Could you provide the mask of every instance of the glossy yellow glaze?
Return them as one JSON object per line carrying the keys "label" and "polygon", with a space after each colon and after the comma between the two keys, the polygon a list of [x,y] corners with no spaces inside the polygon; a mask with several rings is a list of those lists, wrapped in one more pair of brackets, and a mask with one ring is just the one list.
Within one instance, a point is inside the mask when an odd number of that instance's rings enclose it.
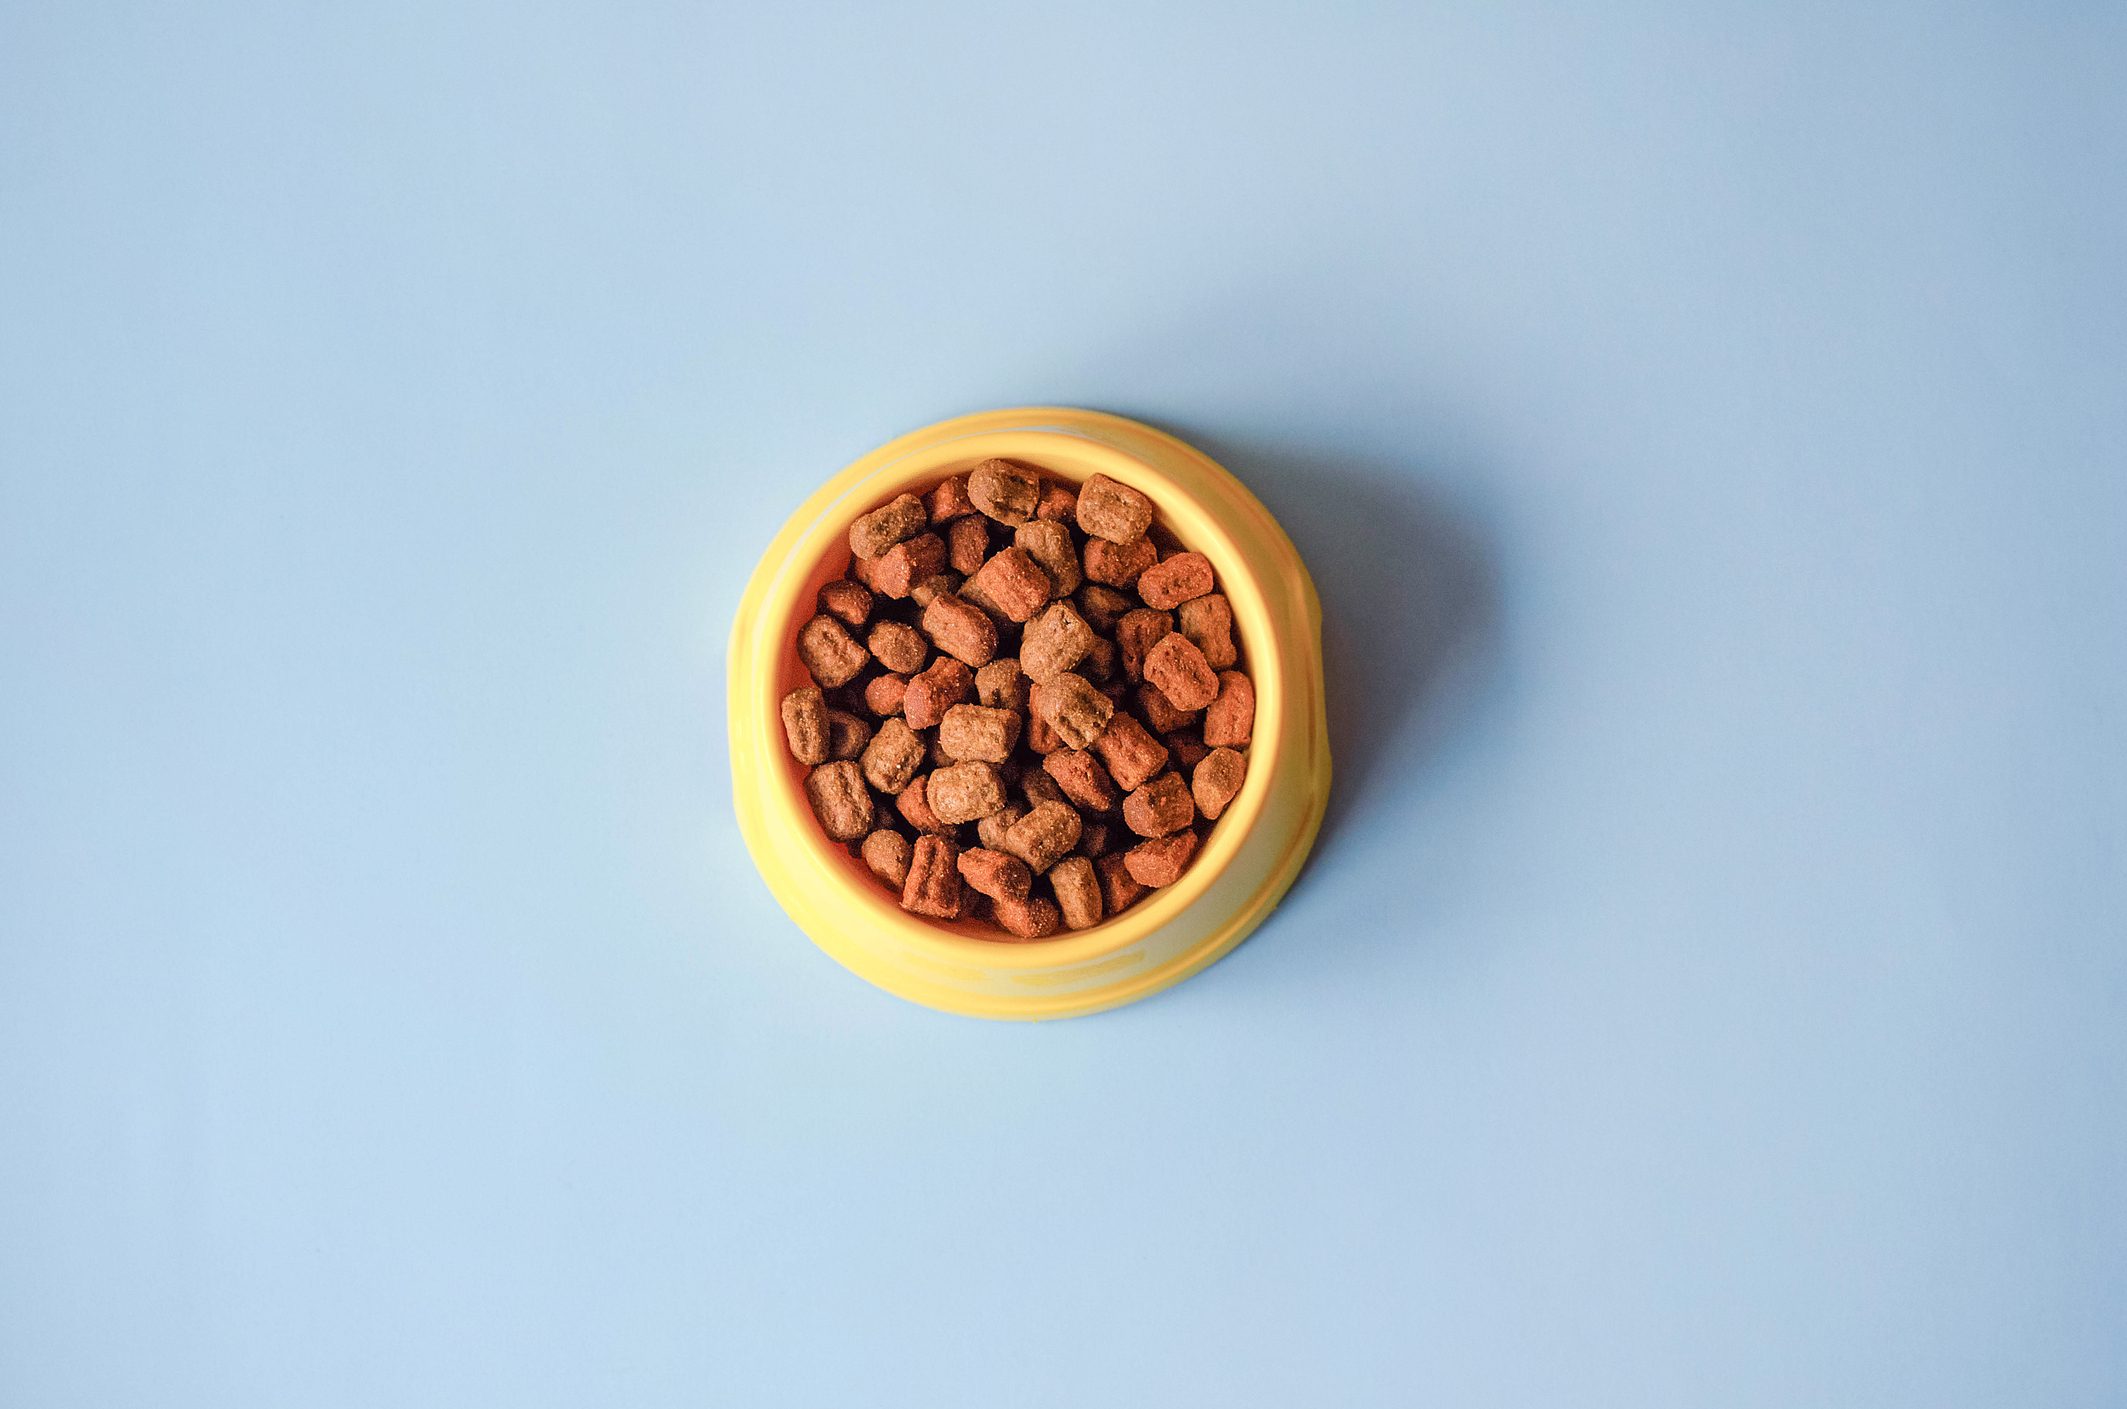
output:
{"label": "glossy yellow glaze", "polygon": [[[1141,423],[1102,413],[1062,408],[1017,408],[954,418],[898,438],[845,468],[806,501],[770,543],[744,593],[729,645],[729,726],[735,806],[742,833],[761,873],[786,911],[819,946],[850,970],[893,993],[937,1009],[984,1018],[1041,1019],[1084,1014],[1142,999],[1203,968],[1239,943],[1277,904],[1302,866],[1322,819],[1330,782],[1318,600],[1299,553],[1266,509],[1222,467],[1186,443]],[[1148,493],[1175,534],[1211,559],[1234,612],[1246,664],[1257,687],[1257,714],[1246,783],[1184,878],[1096,928],[1024,945],[976,938],[976,926],[945,926],[907,915],[858,862],[822,835],[802,796],[802,771],[783,746],[778,705],[781,694],[807,681],[791,647],[796,627],[813,612],[815,592],[848,564],[846,529],[852,518],[904,490],[925,486],[993,455],[1021,460],[1074,483],[1100,472]]]}

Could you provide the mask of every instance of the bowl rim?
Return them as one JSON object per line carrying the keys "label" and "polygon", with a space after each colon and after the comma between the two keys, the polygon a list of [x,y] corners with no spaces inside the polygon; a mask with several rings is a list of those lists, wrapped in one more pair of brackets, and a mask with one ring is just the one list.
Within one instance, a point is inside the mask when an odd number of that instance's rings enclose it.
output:
{"label": "bowl rim", "polygon": [[[1063,408],[1031,407],[1001,410],[934,424],[895,439],[860,458],[823,484],[792,516],[757,567],[732,635],[734,686],[743,680],[751,693],[753,744],[775,758],[756,796],[773,812],[761,824],[798,841],[809,881],[829,887],[867,927],[942,965],[1032,971],[1094,965],[1139,943],[1201,898],[1232,863],[1263,816],[1281,760],[1286,666],[1274,653],[1276,611],[1258,571],[1218,518],[1232,504],[1211,505],[1119,440],[1149,435],[1231,482],[1229,473],[1184,441],[1125,418]],[[1215,823],[1184,876],[1089,929],[1028,941],[979,937],[973,920],[943,923],[903,911],[872,874],[820,829],[803,793],[804,768],[789,757],[780,726],[780,695],[807,678],[794,653],[795,628],[815,611],[814,597],[827,563],[847,554],[846,531],[853,518],[902,492],[943,480],[994,454],[1027,462],[1046,475],[1077,485],[1098,472],[1143,489],[1154,499],[1161,520],[1186,547],[1211,557],[1222,590],[1233,604],[1237,633],[1257,698],[1243,789]],[[1008,452],[997,444],[1031,439],[1100,463],[1087,467],[1049,463],[1023,444]],[[1243,490],[1246,503],[1268,516]]]}

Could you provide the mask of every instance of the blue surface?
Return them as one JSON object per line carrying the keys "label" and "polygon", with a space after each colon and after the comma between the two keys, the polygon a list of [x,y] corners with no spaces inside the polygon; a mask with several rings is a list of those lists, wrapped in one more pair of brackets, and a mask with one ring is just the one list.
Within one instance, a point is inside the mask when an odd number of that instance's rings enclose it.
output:
{"label": "blue surface", "polygon": [[[2127,1374],[2127,18],[2106,7],[1567,13],[1486,5],[1426,18],[1353,7],[792,13],[596,5],[12,6],[0,28],[0,1403],[13,1406],[2121,1405]],[[1283,910],[1237,954],[1171,995],[1115,1015],[1030,1029],[939,1018],[870,990],[817,954],[770,903],[729,817],[720,656],[742,581],[772,530],[818,480],[888,436],[951,413],[1031,401],[1089,404],[1160,421],[1229,459],[1311,556],[1329,612],[1340,792],[1318,856]]]}

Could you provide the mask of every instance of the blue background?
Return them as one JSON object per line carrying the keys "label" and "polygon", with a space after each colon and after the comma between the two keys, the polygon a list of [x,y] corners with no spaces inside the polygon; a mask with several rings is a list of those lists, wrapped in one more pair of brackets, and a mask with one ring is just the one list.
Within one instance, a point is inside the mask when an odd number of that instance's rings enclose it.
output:
{"label": "blue background", "polygon": [[[2121,1405],[2127,1385],[2127,18],[2115,7],[1520,8],[850,7],[8,5],[0,41],[0,1402],[13,1405]],[[1274,920],[1212,972],[1136,1009],[1032,1029],[933,1016],[871,990],[819,955],[769,901],[734,833],[723,744],[723,643],[744,577],[778,523],[820,479],[887,437],[948,414],[1034,400],[1139,414],[1201,441],[1263,495],[1314,564],[1328,611],[1340,792],[1313,865]]]}

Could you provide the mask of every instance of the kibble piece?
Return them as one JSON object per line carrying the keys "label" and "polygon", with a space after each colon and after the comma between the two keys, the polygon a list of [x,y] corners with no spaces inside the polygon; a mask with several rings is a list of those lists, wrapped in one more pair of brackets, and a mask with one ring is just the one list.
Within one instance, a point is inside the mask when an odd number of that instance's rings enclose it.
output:
{"label": "kibble piece", "polygon": [[1037,683],[1049,681],[1070,670],[1088,655],[1097,639],[1091,627],[1069,602],[1058,601],[1051,604],[1028,624],[1022,637],[1018,659],[1026,675]]}
{"label": "kibble piece", "polygon": [[1098,923],[1103,915],[1101,890],[1092,861],[1083,855],[1060,860],[1047,874],[1064,924],[1072,930],[1086,929]]}
{"label": "kibble piece", "polygon": [[1115,712],[1113,702],[1081,677],[1067,673],[1045,683],[1037,683],[1032,692],[1032,707],[1036,716],[1048,724],[1065,744],[1073,748],[1085,749],[1101,736]]}
{"label": "kibble piece", "polygon": [[1055,778],[1040,768],[1024,772],[1020,780],[1019,786],[1030,807],[1039,806],[1045,802],[1068,803],[1069,798]]}
{"label": "kibble piece", "polygon": [[1124,853],[1126,869],[1133,880],[1146,887],[1157,888],[1173,884],[1186,869],[1197,848],[1198,840],[1195,832],[1184,830],[1142,842]]}
{"label": "kibble piece", "polygon": [[999,615],[1013,622],[1024,623],[1040,611],[1051,595],[1049,578],[1035,559],[1023,549],[1013,546],[1002,550],[985,561],[963,587],[963,594],[980,603],[993,607]]}
{"label": "kibble piece", "polygon": [[1218,673],[1218,694],[1206,709],[1203,728],[1203,741],[1212,747],[1245,747],[1251,739],[1255,710],[1255,692],[1250,678],[1242,672],[1229,670]]}
{"label": "kibble piece", "polygon": [[1010,934],[1021,940],[1043,939],[1055,933],[1061,921],[1059,906],[1045,897],[1036,896],[1021,900],[993,899],[991,903],[992,918]]}
{"label": "kibble piece", "polygon": [[1125,790],[1134,790],[1155,775],[1168,762],[1168,752],[1164,745],[1150,735],[1134,717],[1117,711],[1092,746],[1102,759],[1116,783]]}
{"label": "kibble piece", "polygon": [[868,723],[855,714],[845,710],[829,709],[826,713],[829,745],[828,750],[830,760],[855,759],[861,754],[871,739],[872,729]]}
{"label": "kibble piece", "polygon": [[1163,739],[1170,751],[1177,770],[1189,774],[1209,751],[1196,734],[1190,731],[1184,730],[1162,735]]}
{"label": "kibble piece", "polygon": [[1105,637],[1096,637],[1084,660],[1079,667],[1088,678],[1104,684],[1115,679],[1119,669],[1119,652],[1113,641]]}
{"label": "kibble piece", "polygon": [[908,681],[904,676],[886,673],[874,677],[864,685],[863,702],[866,709],[876,717],[883,718],[900,713]]}
{"label": "kibble piece", "polygon": [[850,634],[841,621],[823,614],[814,616],[800,629],[796,644],[797,655],[817,684],[825,688],[836,688],[854,679],[869,659],[868,653]]}
{"label": "kibble piece", "polygon": [[779,705],[788,746],[794,758],[800,763],[815,765],[826,762],[830,754],[826,710],[822,692],[814,687],[802,687],[786,694]]}
{"label": "kibble piece", "polygon": [[1147,888],[1136,880],[1129,872],[1127,852],[1114,852],[1095,859],[1095,870],[1101,886],[1104,908],[1108,915],[1114,916],[1127,908],[1146,893]]}
{"label": "kibble piece", "polygon": [[1086,811],[1105,812],[1114,808],[1119,800],[1119,794],[1105,767],[1092,754],[1079,750],[1062,749],[1045,756],[1042,768],[1057,784],[1071,803]]}
{"label": "kibble piece", "polygon": [[945,570],[948,564],[945,542],[938,534],[927,532],[895,545],[878,558],[858,558],[853,560],[853,572],[875,592],[894,599],[907,598],[916,583]]}
{"label": "kibble piece", "polygon": [[1123,615],[1139,605],[1135,600],[1120,590],[1094,582],[1083,585],[1076,596],[1076,602],[1082,615],[1099,632],[1112,632]]}
{"label": "kibble piece", "polygon": [[948,710],[940,723],[938,741],[943,752],[959,762],[982,761],[1001,764],[1007,760],[1018,741],[1022,727],[1021,715],[1014,711],[962,703]]}
{"label": "kibble piece", "polygon": [[1153,503],[1144,493],[1097,473],[1082,484],[1078,494],[1076,516],[1079,527],[1094,537],[1114,543],[1126,543],[1142,538],[1153,523],[1154,511]]}
{"label": "kibble piece", "polygon": [[1138,595],[1151,607],[1166,610],[1209,593],[1215,585],[1215,577],[1209,560],[1200,553],[1184,551],[1163,559],[1142,572],[1137,583]]}
{"label": "kibble piece", "polygon": [[928,804],[940,821],[952,825],[973,821],[997,811],[1006,801],[1004,782],[994,765],[986,762],[964,762],[941,767],[928,775],[926,796]]}
{"label": "kibble piece", "polygon": [[982,516],[971,516],[953,520],[947,529],[948,562],[953,571],[968,576],[977,572],[989,554],[990,543],[987,522]]}
{"label": "kibble piece", "polygon": [[1191,780],[1191,790],[1197,810],[1208,820],[1216,820],[1239,792],[1246,775],[1246,757],[1232,748],[1222,746],[1207,753],[1195,764]]}
{"label": "kibble piece", "polygon": [[903,715],[911,729],[928,729],[939,723],[950,708],[967,701],[973,690],[973,673],[966,664],[949,655],[939,657],[925,670],[911,678],[903,697]]}
{"label": "kibble piece", "polygon": [[1081,824],[1078,813],[1065,803],[1045,802],[1034,807],[1007,831],[1005,838],[1006,850],[1020,858],[1036,873],[1043,873],[1069,852],[1078,840]]}
{"label": "kibble piece", "polygon": [[1176,632],[1160,638],[1145,655],[1143,669],[1146,681],[1156,687],[1180,711],[1191,711],[1208,707],[1221,693],[1221,679],[1205,660],[1203,653],[1186,637]]}
{"label": "kibble piece", "polygon": [[962,880],[957,867],[957,850],[949,841],[937,836],[926,835],[918,838],[913,846],[910,867],[902,890],[901,905],[905,910],[939,919],[953,919],[959,917],[963,901]]}
{"label": "kibble piece", "polygon": [[1078,494],[1066,485],[1051,482],[1045,484],[1036,511],[1036,519],[1067,524],[1074,521]]}
{"label": "kibble piece", "polygon": [[971,848],[961,851],[957,863],[959,872],[968,886],[993,900],[1024,900],[1030,892],[1033,876],[1026,863],[1015,856],[986,848]]}
{"label": "kibble piece", "polygon": [[1063,746],[1063,741],[1052,726],[1037,713],[1032,711],[1030,695],[1030,708],[1026,733],[1027,747],[1038,756],[1045,756]]}
{"label": "kibble piece", "polygon": [[1149,540],[1141,538],[1128,543],[1116,543],[1095,537],[1087,543],[1083,556],[1083,575],[1092,582],[1118,588],[1132,588],[1144,570],[1156,564],[1157,551]]}
{"label": "kibble piece", "polygon": [[1105,855],[1112,850],[1115,827],[1105,820],[1096,819],[1083,821],[1080,839],[1076,849],[1082,855],[1089,858],[1097,858]]}
{"label": "kibble piece", "polygon": [[924,741],[902,719],[892,718],[883,723],[863,752],[861,767],[866,781],[879,792],[891,795],[899,793],[909,785],[925,761],[926,749]]}
{"label": "kibble piece", "polygon": [[903,493],[884,505],[857,518],[849,530],[848,539],[852,552],[860,558],[879,558],[897,544],[922,532],[928,526],[929,516],[924,504],[912,494]]}
{"label": "kibble piece", "polygon": [[1238,652],[1233,633],[1234,620],[1229,599],[1224,594],[1212,592],[1181,603],[1177,611],[1179,631],[1196,645],[1214,670],[1229,669],[1237,663]]}
{"label": "kibble piece", "polygon": [[972,667],[986,665],[993,659],[998,645],[997,625],[982,609],[958,594],[938,597],[922,609],[922,630],[938,650]]}
{"label": "kibble piece", "polygon": [[976,507],[984,514],[1002,523],[1014,526],[1027,522],[1034,514],[1041,496],[1041,486],[1037,476],[1003,459],[989,459],[974,467],[968,478],[969,495]]}
{"label": "kibble piece", "polygon": [[883,829],[873,831],[865,837],[861,846],[861,858],[874,874],[897,890],[904,885],[910,868],[912,847],[908,838],[895,831]]}
{"label": "kibble piece", "polygon": [[1004,849],[1004,838],[1010,826],[1026,814],[1029,809],[1027,805],[1016,801],[1008,801],[1005,806],[988,816],[977,820],[976,827],[978,838],[983,847],[1000,851]]}
{"label": "kibble piece", "polygon": [[1148,682],[1137,689],[1132,698],[1139,714],[1154,732],[1164,735],[1192,727],[1199,721],[1201,712],[1178,710],[1157,686]]}
{"label": "kibble piece", "polygon": [[1178,773],[1167,771],[1132,792],[1123,804],[1122,814],[1125,823],[1131,830],[1144,837],[1162,837],[1189,826],[1195,821],[1196,811],[1189,787]]}
{"label": "kibble piece", "polygon": [[927,608],[937,598],[956,594],[961,586],[961,576],[955,573],[943,572],[925,578],[915,584],[910,590],[908,599],[919,609]]}
{"label": "kibble piece", "polygon": [[873,593],[861,584],[844,578],[831,581],[823,585],[817,596],[817,608],[820,613],[834,617],[853,629],[862,626],[868,619],[873,607]]}
{"label": "kibble piece", "polygon": [[1130,682],[1143,681],[1144,660],[1152,647],[1172,632],[1172,618],[1168,613],[1148,608],[1136,608],[1124,614],[1116,626],[1115,636],[1122,673]]}
{"label": "kibble piece", "polygon": [[1015,532],[1014,545],[1024,551],[1040,565],[1050,580],[1050,597],[1064,597],[1077,590],[1082,581],[1082,570],[1078,552],[1069,530],[1063,523],[1049,520],[1038,520],[1020,526]]}
{"label": "kibble piece", "polygon": [[994,708],[1026,711],[1028,704],[1028,680],[1019,662],[1009,657],[982,666],[975,674],[976,697],[982,705]]}
{"label": "kibble piece", "polygon": [[871,627],[866,643],[870,652],[888,671],[908,676],[921,669],[928,657],[929,651],[923,636],[913,627],[898,621],[881,621]]}
{"label": "kibble piece", "polygon": [[895,797],[895,807],[912,828],[924,834],[950,835],[952,827],[937,816],[928,803],[928,775],[919,775]]}
{"label": "kibble piece", "polygon": [[968,491],[967,476],[953,476],[937,485],[927,496],[927,505],[930,521],[935,525],[978,512]]}
{"label": "kibble piece", "polygon": [[827,835],[837,841],[853,841],[870,832],[874,815],[872,799],[856,763],[844,760],[826,763],[813,769],[806,779],[806,792],[811,807]]}

